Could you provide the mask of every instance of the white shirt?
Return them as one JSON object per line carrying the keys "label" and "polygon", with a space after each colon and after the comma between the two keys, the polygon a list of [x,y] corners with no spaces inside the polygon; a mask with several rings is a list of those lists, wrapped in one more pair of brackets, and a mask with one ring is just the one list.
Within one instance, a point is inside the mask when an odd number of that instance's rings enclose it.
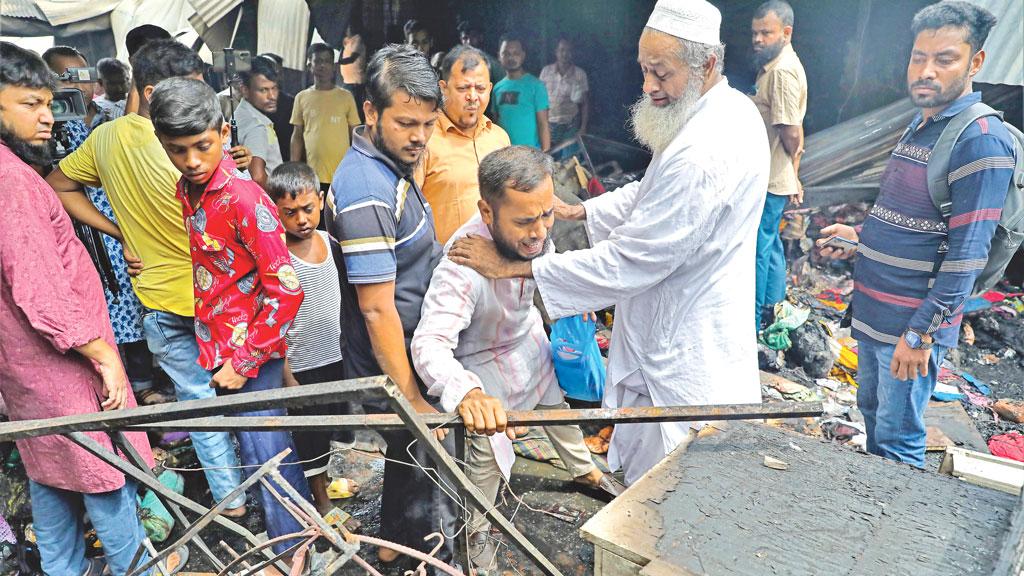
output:
{"label": "white shirt", "polygon": [[[489,280],[467,267],[455,264],[445,256],[436,267],[422,305],[421,317],[410,346],[414,366],[431,395],[439,396],[444,410],[453,413],[466,394],[474,388],[481,388],[487,395],[497,398],[506,410],[533,410],[538,404],[553,405],[565,400],[554,372],[550,345],[540,313],[533,303],[536,283],[528,278]],[[515,457],[511,442],[504,434],[495,434],[489,438],[500,470],[507,480]],[[456,239],[469,234],[492,238],[488,229],[477,213],[453,235],[446,246],[445,254]],[[548,247],[548,254],[554,251],[553,244]]]}
{"label": "white shirt", "polygon": [[[554,373],[550,345],[540,313],[533,303],[536,286],[532,279],[488,280],[470,268],[459,265],[444,257],[434,270],[428,290],[423,300],[421,318],[411,343],[411,354],[415,368],[432,395],[440,397],[442,407],[449,412],[454,411],[467,393],[475,388],[481,388],[485,393],[498,399],[507,410],[531,410],[539,404],[547,405],[560,403],[563,398]],[[455,239],[470,234],[491,238],[489,231],[477,213],[453,235],[446,246],[446,253]]]}
{"label": "white shirt", "polygon": [[[664,152],[655,155],[643,179],[586,202],[587,227],[592,249],[543,256],[533,262],[533,273],[550,317],[557,318],[616,305],[616,319],[609,359],[604,405],[617,408],[622,386],[650,398],[654,406],[761,402],[753,315],[756,235],[769,178],[769,149],[764,125],[752,102],[723,79],[698,100],[692,117]],[[685,438],[690,423],[660,424],[664,456]],[[630,459],[641,455],[620,453],[616,445],[626,440],[616,429],[609,456],[614,467],[628,467]]]}
{"label": "white shirt", "polygon": [[575,119],[583,100],[584,94],[589,91],[589,87],[587,74],[580,68],[574,65],[568,74],[563,75],[558,71],[557,64],[549,64],[542,69],[539,78],[546,86],[550,101],[549,119],[551,123],[566,124],[570,123]]}

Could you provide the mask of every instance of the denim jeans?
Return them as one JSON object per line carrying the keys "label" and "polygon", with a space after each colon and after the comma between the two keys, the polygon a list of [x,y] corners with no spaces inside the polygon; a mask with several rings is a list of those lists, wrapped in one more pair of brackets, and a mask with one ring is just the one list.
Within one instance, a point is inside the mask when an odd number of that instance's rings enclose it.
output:
{"label": "denim jeans", "polygon": [[762,214],[757,236],[756,251],[755,306],[755,326],[759,327],[763,308],[771,306],[785,298],[786,290],[786,266],[784,250],[779,231],[782,215],[789,197],[768,193]]}
{"label": "denim jeans", "polygon": [[122,344],[118,346],[124,368],[131,385],[133,392],[138,393],[150,389],[154,386],[153,357],[146,341],[136,341]]}
{"label": "denim jeans", "polygon": [[[575,137],[578,131],[579,123],[579,116],[572,121],[564,124],[554,123],[550,123],[551,142],[551,146],[555,147],[567,140]],[[574,144],[557,153],[554,157],[556,161],[561,161],[566,159],[579,152],[579,146]]]}
{"label": "denim jeans", "polygon": [[[88,568],[85,551],[83,512],[87,512],[104,550],[107,564],[114,576],[124,576],[146,533],[136,513],[136,485],[130,480],[121,489],[106,493],[86,494],[50,487],[30,480],[29,485],[33,522],[44,573],[50,576],[81,576]],[[148,560],[148,554],[143,554],[143,560]]]}
{"label": "denim jeans", "polygon": [[[247,474],[252,474],[260,466],[287,448],[292,452],[284,459],[279,469],[281,475],[306,501],[311,501],[311,493],[302,467],[298,464],[297,452],[290,433],[285,431],[237,431],[236,436],[239,443],[242,465],[247,467]],[[301,526],[261,483],[259,496],[264,514],[267,532],[270,539],[303,530]],[[261,366],[257,376],[248,380],[238,392],[243,393],[282,388],[283,383],[284,360],[272,360]],[[239,416],[286,416],[286,408],[277,408],[235,413]],[[278,555],[297,541],[290,540],[277,543],[273,548]],[[229,395],[237,392],[218,390],[219,395]],[[282,488],[274,487],[283,496],[287,496]]]}
{"label": "denim jeans", "polygon": [[925,464],[926,432],[924,413],[936,384],[937,376],[947,348],[939,346],[933,347],[928,367],[928,376],[898,381],[889,370],[896,346],[863,340],[858,343],[857,403],[865,421],[868,452],[893,460],[907,463],[923,469]]}
{"label": "denim jeans", "polygon": [[[147,310],[143,318],[143,328],[149,348],[164,371],[174,383],[176,396],[179,401],[216,397],[216,391],[209,386],[212,375],[198,364],[199,351],[195,336],[193,319],[162,311]],[[192,443],[200,463],[204,468],[224,468],[204,470],[214,500],[218,502],[224,498],[241,483],[241,471],[237,469],[238,461],[230,433],[225,432],[190,432]],[[228,505],[229,509],[241,506],[246,502],[243,493]]]}

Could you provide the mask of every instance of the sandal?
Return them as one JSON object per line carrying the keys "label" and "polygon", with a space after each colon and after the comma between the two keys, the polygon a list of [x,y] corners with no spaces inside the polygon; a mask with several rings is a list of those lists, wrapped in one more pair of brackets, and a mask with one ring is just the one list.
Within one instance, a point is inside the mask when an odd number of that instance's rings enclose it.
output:
{"label": "sandal", "polygon": [[169,403],[175,401],[174,397],[164,394],[153,388],[148,388],[135,393],[135,397],[138,405],[143,406],[155,405]]}

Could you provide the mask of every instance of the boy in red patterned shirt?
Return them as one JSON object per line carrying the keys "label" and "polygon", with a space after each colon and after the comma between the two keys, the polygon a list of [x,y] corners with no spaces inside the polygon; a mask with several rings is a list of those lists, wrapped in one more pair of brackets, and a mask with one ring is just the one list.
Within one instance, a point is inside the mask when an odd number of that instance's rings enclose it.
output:
{"label": "boy in red patterned shirt", "polygon": [[[150,111],[155,131],[172,163],[182,174],[177,189],[189,238],[193,265],[196,335],[200,351],[198,362],[214,374],[210,385],[221,393],[274,389],[282,386],[286,333],[304,297],[284,240],[284,231],[272,201],[257,184],[234,177],[234,162],[222,154],[222,145],[229,135],[215,92],[201,80],[173,78],[158,83],[150,98]],[[288,447],[293,451],[284,462],[296,462],[295,447],[288,432],[242,432],[237,433],[243,466],[259,466]],[[301,531],[295,519],[262,487],[260,492],[269,538]],[[281,466],[281,474],[308,500],[310,493],[306,480],[299,466]],[[243,415],[285,415],[285,409],[247,412]],[[273,547],[278,554],[284,552],[294,541],[284,541]]]}

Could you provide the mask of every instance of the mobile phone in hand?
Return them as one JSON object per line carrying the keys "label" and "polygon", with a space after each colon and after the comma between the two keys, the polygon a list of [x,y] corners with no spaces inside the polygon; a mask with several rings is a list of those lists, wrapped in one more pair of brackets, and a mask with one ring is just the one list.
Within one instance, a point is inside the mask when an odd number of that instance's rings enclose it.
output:
{"label": "mobile phone in hand", "polygon": [[857,242],[835,235],[828,237],[824,242],[820,243],[820,247],[828,247],[837,248],[845,250],[856,250],[858,246],[858,242]]}

